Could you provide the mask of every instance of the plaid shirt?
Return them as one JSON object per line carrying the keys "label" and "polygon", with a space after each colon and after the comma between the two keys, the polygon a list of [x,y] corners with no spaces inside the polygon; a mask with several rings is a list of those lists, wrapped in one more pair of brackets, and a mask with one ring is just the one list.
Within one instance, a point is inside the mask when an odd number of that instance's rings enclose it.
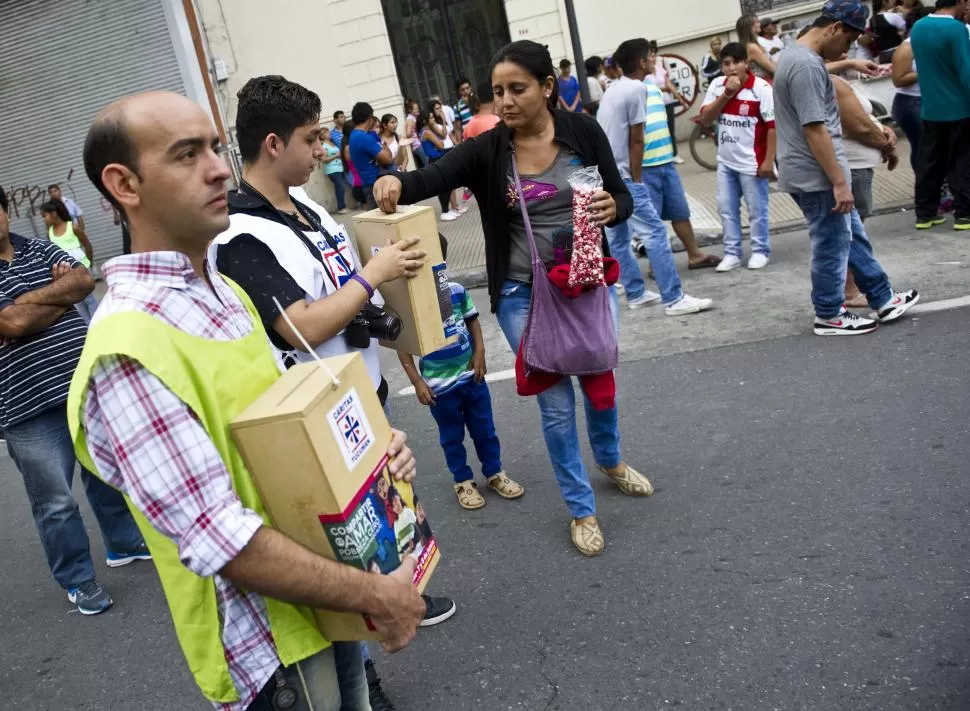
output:
{"label": "plaid shirt", "polygon": [[[119,355],[99,359],[90,381],[84,408],[84,425],[89,449],[99,472],[106,482],[127,494],[152,525],[176,544],[182,564],[197,575],[214,578],[226,660],[241,701],[214,705],[223,711],[244,711],[280,665],[270,631],[264,600],[257,594],[245,592],[217,573],[247,545],[263,522],[255,512],[245,509],[233,490],[231,478],[216,447],[191,409],[138,362]],[[186,256],[176,252],[153,252],[115,258],[102,267],[108,290],[91,326],[111,314],[136,311],[148,313],[192,336],[225,341],[241,338],[251,332],[253,325],[249,313],[234,292],[210,265],[205,267],[215,292],[196,274]]]}

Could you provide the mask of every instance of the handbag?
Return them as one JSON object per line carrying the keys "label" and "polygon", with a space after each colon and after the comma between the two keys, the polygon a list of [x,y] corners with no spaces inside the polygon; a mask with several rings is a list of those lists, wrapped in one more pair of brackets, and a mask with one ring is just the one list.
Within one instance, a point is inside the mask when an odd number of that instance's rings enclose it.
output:
{"label": "handbag", "polygon": [[531,250],[533,279],[530,312],[523,338],[522,353],[527,373],[532,370],[569,376],[593,375],[613,370],[618,365],[618,339],[611,312],[609,290],[603,285],[582,292],[577,298],[569,298],[550,281],[546,268],[539,255],[528,214],[514,153],[512,159],[513,174],[526,234]]}

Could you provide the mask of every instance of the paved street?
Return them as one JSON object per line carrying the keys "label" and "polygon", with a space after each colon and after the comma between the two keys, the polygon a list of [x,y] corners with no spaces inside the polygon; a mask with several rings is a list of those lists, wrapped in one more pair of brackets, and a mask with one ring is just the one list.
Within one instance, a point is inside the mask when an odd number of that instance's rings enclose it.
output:
{"label": "paved street", "polygon": [[[471,514],[457,508],[431,416],[406,393],[393,399],[394,422],[408,431],[421,463],[421,492],[445,553],[431,590],[456,597],[460,611],[450,622],[421,632],[411,649],[378,660],[385,687],[402,711],[622,709],[853,710],[970,709],[970,596],[967,357],[970,346],[970,308],[933,312],[933,303],[970,294],[970,242],[947,229],[916,235],[909,212],[870,220],[876,250],[899,287],[920,287],[927,305],[911,319],[860,338],[822,339],[811,336],[806,236],[797,232],[776,237],[773,262],[764,272],[689,272],[679,256],[687,290],[717,299],[717,310],[700,316],[669,320],[658,307],[622,313],[622,365],[618,371],[624,455],[653,479],[658,493],[648,501],[623,497],[601,476],[594,481],[608,549],[599,559],[582,559],[569,544],[566,513],[548,465],[534,403],[517,397],[508,379],[493,383],[494,408],[507,471],[528,488],[525,498],[509,503],[489,495],[486,509]],[[0,582],[0,690],[7,709],[205,709],[180,655],[156,577],[148,564],[99,573],[117,605],[99,618],[81,618],[49,578],[17,471],[6,457],[0,458],[0,523],[7,573]],[[477,291],[493,373],[512,366],[482,292]],[[396,394],[407,384],[387,353],[387,373]]]}

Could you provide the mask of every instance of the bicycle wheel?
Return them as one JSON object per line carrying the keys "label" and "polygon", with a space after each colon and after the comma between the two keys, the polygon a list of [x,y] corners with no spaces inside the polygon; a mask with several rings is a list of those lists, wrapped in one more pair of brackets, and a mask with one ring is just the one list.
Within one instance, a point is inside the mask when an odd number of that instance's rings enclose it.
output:
{"label": "bicycle wheel", "polygon": [[717,133],[713,130],[707,130],[698,124],[694,127],[689,140],[689,144],[691,155],[698,164],[707,169],[712,171],[717,169],[717,155],[718,151],[717,140]]}

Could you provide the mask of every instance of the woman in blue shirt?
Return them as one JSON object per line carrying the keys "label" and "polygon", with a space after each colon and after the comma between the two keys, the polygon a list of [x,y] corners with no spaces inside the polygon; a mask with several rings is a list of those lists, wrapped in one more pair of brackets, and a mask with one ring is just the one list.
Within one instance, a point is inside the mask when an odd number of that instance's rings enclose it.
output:
{"label": "woman in blue shirt", "polygon": [[582,112],[580,87],[577,78],[571,74],[571,62],[567,59],[563,59],[560,63],[560,76],[558,80],[559,88],[559,106],[565,110],[573,112]]}
{"label": "woman in blue shirt", "polygon": [[[430,163],[434,163],[447,153],[444,141],[447,134],[447,130],[439,115],[441,110],[441,102],[433,101],[428,104],[427,110],[417,118],[417,133],[421,140],[421,146]],[[460,215],[450,209],[450,191],[438,195],[441,208],[441,221],[455,221]]]}

